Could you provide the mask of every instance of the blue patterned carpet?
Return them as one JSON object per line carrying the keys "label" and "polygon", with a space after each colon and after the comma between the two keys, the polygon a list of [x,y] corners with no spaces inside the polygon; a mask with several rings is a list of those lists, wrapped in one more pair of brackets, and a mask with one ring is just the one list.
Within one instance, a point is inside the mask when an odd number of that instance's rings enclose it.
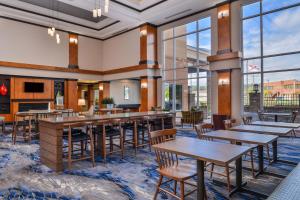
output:
{"label": "blue patterned carpet", "polygon": [[[31,145],[21,142],[12,146],[10,135],[4,135],[0,133],[0,199],[66,199],[70,200],[74,199],[103,200],[124,200],[128,199],[133,200],[152,200],[158,178],[154,153],[152,153],[146,148],[139,150],[136,156],[130,145],[126,149],[125,157],[122,161],[118,154],[109,157],[107,164],[102,163],[101,158],[97,158],[96,168],[91,167],[91,162],[85,161],[75,163],[72,171],[67,170],[58,174],[52,171],[48,168],[40,163],[38,141],[34,141]],[[280,183],[281,179],[264,175],[259,176],[257,179],[253,179],[249,171],[243,171],[243,179],[248,182],[246,187],[261,193],[270,194],[275,188]],[[300,139],[280,138],[278,151],[280,158],[300,162]],[[205,182],[209,199],[229,199],[226,186],[218,184],[209,178],[207,173]],[[294,166],[278,164],[274,164],[268,167],[269,171],[276,172],[287,175],[292,170]],[[230,199],[260,199],[259,197],[244,193],[236,193]],[[178,136],[196,137],[196,132],[189,130],[178,130]],[[181,161],[186,163],[195,164],[194,160],[181,158]],[[171,197],[164,194],[160,194],[158,199],[172,199]],[[226,183],[225,179],[217,175],[212,178]],[[195,199],[197,194],[195,194],[185,199]],[[233,185],[235,178],[233,173],[231,178]],[[244,161],[243,165],[249,165],[249,162]],[[186,192],[190,189],[187,185]]]}

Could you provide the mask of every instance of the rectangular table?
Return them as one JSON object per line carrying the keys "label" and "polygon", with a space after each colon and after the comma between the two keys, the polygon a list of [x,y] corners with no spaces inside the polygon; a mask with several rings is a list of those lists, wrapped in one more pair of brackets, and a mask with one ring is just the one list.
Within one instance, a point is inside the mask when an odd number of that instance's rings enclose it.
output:
{"label": "rectangular table", "polygon": [[232,192],[232,193],[241,189],[243,185],[242,182],[242,155],[249,151],[251,149],[250,147],[228,144],[217,142],[208,141],[200,140],[196,138],[190,138],[182,137],[175,140],[155,145],[153,145],[153,148],[163,151],[170,152],[183,156],[192,158],[197,160],[197,172],[198,176],[197,183],[197,200],[201,200],[204,199],[205,190],[204,179],[204,162],[212,162],[216,164],[223,165],[227,165],[232,162],[236,160],[236,188]]}
{"label": "rectangular table", "polygon": [[278,136],[270,135],[259,134],[247,132],[241,132],[225,130],[217,130],[219,131],[214,131],[206,133],[205,136],[206,137],[214,139],[226,140],[232,142],[236,142],[239,144],[243,143],[254,144],[258,145],[258,158],[259,162],[258,169],[256,176],[260,174],[264,173],[264,161],[263,150],[264,146],[269,144],[272,143],[273,147],[273,161],[277,161],[277,144]]}
{"label": "rectangular table", "polygon": [[294,130],[290,128],[273,127],[269,126],[247,125],[240,125],[238,126],[233,127],[229,130],[235,131],[246,132],[251,132],[261,134],[267,134],[271,135],[284,136],[292,132]]}
{"label": "rectangular table", "polygon": [[272,116],[274,116],[274,121],[277,122],[278,122],[278,116],[287,117],[292,116],[292,114],[290,113],[272,113],[274,112],[270,113],[266,112],[265,113],[261,113],[261,115]]}
{"label": "rectangular table", "polygon": [[[281,137],[281,136],[285,136],[290,133],[293,133],[293,129],[291,128],[286,128],[267,126],[249,125],[240,125],[238,126],[233,127],[229,130],[243,132],[250,132],[254,133],[263,134],[275,135]],[[285,160],[283,160],[276,158],[278,159],[273,161],[276,162],[282,162],[287,164],[296,165],[297,165],[297,163]],[[276,150],[277,148],[277,143],[276,145]],[[274,146],[273,147],[274,149]]]}
{"label": "rectangular table", "polygon": [[[102,120],[125,119],[136,118],[134,119],[142,118],[148,116],[155,118],[162,117],[167,117],[172,116],[172,120],[174,125],[175,113],[167,112],[152,111],[152,112],[123,113],[115,114],[103,115],[83,116],[61,117],[41,119],[39,122],[40,136],[40,150],[41,162],[53,170],[58,172],[63,170],[63,149],[62,142],[63,128],[64,124],[74,123],[79,122],[96,122]],[[105,154],[104,150],[100,152],[103,157]],[[99,145],[103,147],[103,143]],[[135,144],[137,141],[135,138]]]}
{"label": "rectangular table", "polygon": [[255,121],[250,124],[250,125],[263,126],[270,126],[275,127],[286,128],[290,128],[295,129],[300,128],[300,123],[293,123],[279,122],[263,121]]}

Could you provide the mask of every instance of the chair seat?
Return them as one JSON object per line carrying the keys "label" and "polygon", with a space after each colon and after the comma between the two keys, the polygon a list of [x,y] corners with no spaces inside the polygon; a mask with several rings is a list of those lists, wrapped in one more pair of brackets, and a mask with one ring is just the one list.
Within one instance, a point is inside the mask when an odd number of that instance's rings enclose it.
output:
{"label": "chair seat", "polygon": [[174,179],[178,181],[183,181],[191,178],[192,177],[197,175],[195,168],[187,166],[188,165],[177,165],[179,166],[174,166],[166,168],[158,169],[157,169],[160,174],[166,177],[168,177],[172,179]]}

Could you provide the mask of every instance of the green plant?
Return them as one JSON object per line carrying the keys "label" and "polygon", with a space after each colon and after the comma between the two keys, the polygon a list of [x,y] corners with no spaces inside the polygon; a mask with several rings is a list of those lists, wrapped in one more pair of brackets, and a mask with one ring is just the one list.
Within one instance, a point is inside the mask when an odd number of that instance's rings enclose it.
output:
{"label": "green plant", "polygon": [[114,99],[111,97],[105,97],[107,98],[103,98],[101,102],[101,103],[105,105],[110,104],[114,104]]}

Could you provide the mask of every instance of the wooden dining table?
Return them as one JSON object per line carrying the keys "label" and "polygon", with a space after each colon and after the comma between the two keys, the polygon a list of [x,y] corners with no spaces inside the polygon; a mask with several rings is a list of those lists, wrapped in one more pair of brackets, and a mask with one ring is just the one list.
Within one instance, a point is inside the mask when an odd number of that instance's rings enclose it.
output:
{"label": "wooden dining table", "polygon": [[300,128],[300,123],[294,123],[280,122],[264,121],[255,121],[250,124],[250,125],[263,126],[270,126],[275,127],[286,128],[290,128],[295,129]]}
{"label": "wooden dining table", "polygon": [[198,174],[197,183],[197,200],[203,200],[205,197],[204,171],[205,166],[204,162],[212,162],[223,166],[228,164],[234,161],[236,162],[236,186],[230,194],[232,194],[237,191],[242,190],[242,187],[247,183],[243,183],[242,178],[242,161],[241,157],[251,149],[250,147],[229,144],[217,142],[201,140],[196,138],[179,137],[174,140],[163,143],[158,144],[151,146],[155,149],[162,151],[174,153],[182,156],[192,158],[197,160],[197,176]]}
{"label": "wooden dining table", "polygon": [[274,116],[274,121],[277,122],[278,122],[278,116],[285,117],[289,117],[293,115],[290,113],[283,113],[269,112],[264,112],[262,113],[261,114],[261,115],[268,116]]}
{"label": "wooden dining table", "polygon": [[285,136],[290,133],[292,133],[293,129],[289,128],[276,127],[268,126],[249,125],[248,125],[238,125],[240,126],[235,126],[229,129],[233,131],[247,132],[251,132],[261,134],[265,134],[281,136]]}
{"label": "wooden dining table", "polygon": [[273,161],[276,162],[277,160],[277,141],[279,137],[278,136],[261,134],[246,132],[241,132],[226,130],[216,130],[218,131],[213,131],[205,133],[204,137],[212,139],[216,139],[229,141],[240,145],[244,143],[258,145],[257,150],[258,148],[258,169],[256,175],[257,176],[260,174],[266,173],[270,175],[275,175],[264,171],[264,161],[263,150],[264,146],[269,145],[267,144],[272,144],[273,148]]}
{"label": "wooden dining table", "polygon": [[[152,118],[170,117],[171,115],[173,124],[175,124],[175,113],[167,112],[152,111],[150,112],[123,113],[104,115],[91,115],[64,117],[55,117],[43,119],[39,120],[40,138],[40,155],[42,164],[47,166],[57,172],[62,171],[63,169],[63,142],[62,138],[63,134],[63,128],[64,124],[74,123],[81,122],[95,122],[103,120],[107,121],[111,120],[120,119],[125,119],[136,118],[134,119],[142,118],[148,116]],[[104,158],[105,154],[105,145],[101,143],[99,146],[103,148],[99,149],[102,150],[100,153]],[[137,140],[134,141],[137,142]]]}

